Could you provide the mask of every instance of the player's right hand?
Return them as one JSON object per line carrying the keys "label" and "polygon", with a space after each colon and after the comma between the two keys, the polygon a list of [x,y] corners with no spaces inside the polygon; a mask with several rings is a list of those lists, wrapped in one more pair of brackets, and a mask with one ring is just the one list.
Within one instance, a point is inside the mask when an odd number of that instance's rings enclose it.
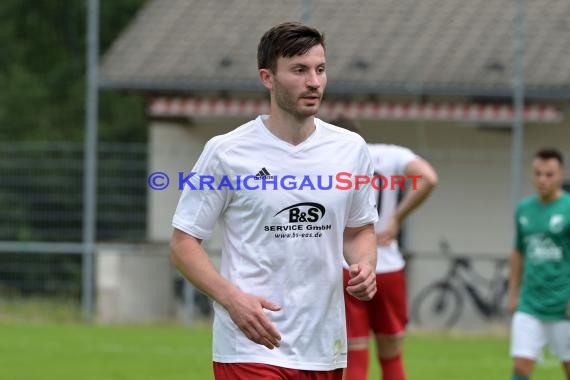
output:
{"label": "player's right hand", "polygon": [[226,307],[226,309],[234,322],[246,336],[249,339],[270,349],[280,346],[281,335],[265,313],[264,309],[272,311],[280,311],[281,307],[262,298],[254,295],[237,291],[231,299]]}
{"label": "player's right hand", "polygon": [[370,301],[377,292],[376,275],[375,271],[366,263],[361,263],[359,264],[352,264],[349,268],[349,274],[350,278],[347,284],[346,290],[349,294],[362,301]]}

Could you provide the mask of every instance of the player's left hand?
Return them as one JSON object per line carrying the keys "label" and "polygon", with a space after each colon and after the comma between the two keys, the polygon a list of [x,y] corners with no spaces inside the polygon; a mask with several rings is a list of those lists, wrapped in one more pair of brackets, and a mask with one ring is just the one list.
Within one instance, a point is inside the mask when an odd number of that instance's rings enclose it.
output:
{"label": "player's left hand", "polygon": [[377,244],[381,246],[386,246],[390,244],[397,236],[399,232],[400,228],[400,224],[398,220],[393,216],[389,218],[389,219],[384,229],[377,234]]}
{"label": "player's left hand", "polygon": [[349,294],[362,301],[367,301],[373,298],[377,291],[376,284],[376,275],[374,270],[369,264],[363,263],[352,264],[349,269],[350,280],[348,281],[348,285],[346,289]]}

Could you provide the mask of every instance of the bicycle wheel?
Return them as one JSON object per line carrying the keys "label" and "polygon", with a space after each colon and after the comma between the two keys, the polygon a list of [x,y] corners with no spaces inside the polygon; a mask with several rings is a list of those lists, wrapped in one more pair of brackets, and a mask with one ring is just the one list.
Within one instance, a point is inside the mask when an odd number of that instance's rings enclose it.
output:
{"label": "bicycle wheel", "polygon": [[459,292],[447,282],[438,282],[430,285],[418,294],[412,304],[412,319],[419,327],[436,330],[443,330],[451,328],[458,320],[463,306],[463,300]]}
{"label": "bicycle wheel", "polygon": [[507,295],[508,291],[508,280],[504,279],[499,286],[501,287],[497,291],[495,298],[496,311],[493,317],[497,319],[502,319],[506,320],[510,314],[508,310],[508,299]]}

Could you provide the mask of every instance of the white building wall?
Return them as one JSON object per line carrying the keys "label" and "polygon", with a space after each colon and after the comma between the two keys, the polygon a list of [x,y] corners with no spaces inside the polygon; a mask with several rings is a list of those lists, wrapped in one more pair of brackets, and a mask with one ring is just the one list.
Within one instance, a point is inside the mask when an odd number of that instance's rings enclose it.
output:
{"label": "white building wall", "polygon": [[[163,190],[152,190],[149,185],[148,209],[148,240],[152,242],[168,242],[172,233],[171,221],[181,193],[179,189],[179,172],[185,176],[189,174],[208,140],[216,135],[228,132],[246,121],[241,119],[233,119],[231,120],[218,120],[204,121],[198,124],[193,123],[171,122],[152,122],[149,131],[149,175],[156,172],[162,172],[167,174],[170,180],[169,186]],[[216,231],[211,241],[205,243],[207,247],[214,251],[219,249],[219,235]]]}
{"label": "white building wall", "polygon": [[178,172],[190,173],[193,164],[197,159],[205,142],[192,128],[176,123],[156,122],[151,124],[149,134],[149,175],[158,172],[166,173],[171,183],[165,190],[154,190],[149,184],[148,211],[148,239],[155,242],[168,241],[172,231],[170,224],[180,193],[178,189]]}

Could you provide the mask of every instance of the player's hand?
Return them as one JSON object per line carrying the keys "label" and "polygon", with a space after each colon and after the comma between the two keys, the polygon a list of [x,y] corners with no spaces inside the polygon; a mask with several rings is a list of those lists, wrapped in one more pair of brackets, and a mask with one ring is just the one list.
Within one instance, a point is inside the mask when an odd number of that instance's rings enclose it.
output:
{"label": "player's hand", "polygon": [[269,349],[272,349],[280,346],[281,335],[277,329],[267,316],[264,310],[277,311],[281,310],[281,307],[262,298],[246,293],[240,292],[230,298],[232,299],[226,308],[231,318],[234,322],[246,336],[249,339],[258,344],[263,345]]}
{"label": "player's hand", "polygon": [[377,234],[377,244],[381,246],[386,246],[390,244],[397,236],[399,232],[400,228],[400,224],[398,220],[393,216],[389,218],[389,219],[384,229]]}
{"label": "player's hand", "polygon": [[367,301],[373,298],[377,291],[376,284],[376,275],[374,270],[367,264],[361,263],[359,264],[352,264],[349,269],[349,274],[350,278],[347,284],[348,285],[346,289],[349,294],[362,301]]}

